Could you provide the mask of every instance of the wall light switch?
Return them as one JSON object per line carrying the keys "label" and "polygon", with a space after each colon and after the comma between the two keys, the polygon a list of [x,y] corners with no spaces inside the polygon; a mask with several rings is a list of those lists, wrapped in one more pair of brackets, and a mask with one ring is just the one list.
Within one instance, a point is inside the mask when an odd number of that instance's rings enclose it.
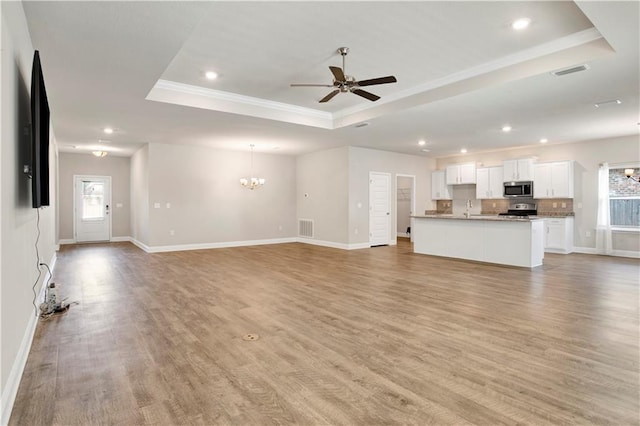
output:
{"label": "wall light switch", "polygon": [[354,234],[357,235],[358,235],[359,231],[358,228],[355,228],[354,230]]}
{"label": "wall light switch", "polygon": [[357,203],[357,208],[362,208],[362,203],[360,202]]}
{"label": "wall light switch", "polygon": [[553,208],[557,208],[557,204],[555,201],[552,205]]}
{"label": "wall light switch", "polygon": [[562,208],[566,208],[566,202],[562,202],[561,204]]}
{"label": "wall light switch", "polygon": [[591,233],[590,231],[586,231],[585,234],[586,237],[591,237]]}
{"label": "wall light switch", "polygon": [[161,207],[160,203],[154,203],[154,208],[157,209],[161,208]]}
{"label": "wall light switch", "polygon": [[123,206],[123,204],[121,203],[116,203],[116,208],[122,208]]}
{"label": "wall light switch", "polygon": [[577,204],[577,208],[580,209],[582,208],[582,203],[580,202],[578,203]]}
{"label": "wall light switch", "polygon": [[169,233],[172,237],[173,236],[175,235],[175,231],[174,230],[170,230]]}
{"label": "wall light switch", "polygon": [[171,203],[167,202],[166,204],[166,208],[169,209],[171,208]]}

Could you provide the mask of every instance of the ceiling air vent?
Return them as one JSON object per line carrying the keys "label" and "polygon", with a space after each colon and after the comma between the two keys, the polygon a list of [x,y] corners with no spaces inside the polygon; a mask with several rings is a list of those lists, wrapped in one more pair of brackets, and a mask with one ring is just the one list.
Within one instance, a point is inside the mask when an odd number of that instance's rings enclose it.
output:
{"label": "ceiling air vent", "polygon": [[551,74],[559,77],[559,76],[563,76],[565,75],[583,71],[589,69],[589,66],[585,64],[577,66],[576,66],[555,71],[551,72]]}

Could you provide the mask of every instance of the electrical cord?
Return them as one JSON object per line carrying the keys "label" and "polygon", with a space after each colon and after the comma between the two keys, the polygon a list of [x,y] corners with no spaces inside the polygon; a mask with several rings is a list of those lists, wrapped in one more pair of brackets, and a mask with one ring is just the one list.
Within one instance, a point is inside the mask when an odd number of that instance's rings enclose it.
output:
{"label": "electrical cord", "polygon": [[[40,260],[38,245],[41,233],[40,228],[40,218],[39,209],[36,209],[37,213],[37,217],[36,228],[37,232],[36,239],[34,244],[37,258],[36,263],[36,267],[38,271],[38,275],[32,287],[32,291],[34,296],[32,303],[34,307],[35,311],[35,315],[37,318],[39,309],[36,303],[37,298],[36,287],[42,274],[42,270],[40,268],[41,263]],[[46,269],[49,269],[48,265]]]}

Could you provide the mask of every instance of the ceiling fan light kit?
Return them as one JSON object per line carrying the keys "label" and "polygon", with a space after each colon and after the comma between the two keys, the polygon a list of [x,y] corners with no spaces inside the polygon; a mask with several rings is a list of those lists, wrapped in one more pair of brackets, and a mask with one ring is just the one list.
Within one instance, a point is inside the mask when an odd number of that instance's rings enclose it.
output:
{"label": "ceiling fan light kit", "polygon": [[360,87],[392,83],[398,82],[395,76],[389,76],[357,81],[354,77],[346,74],[346,63],[345,59],[349,51],[349,47],[341,47],[336,50],[342,57],[342,68],[333,66],[328,66],[334,77],[333,84],[291,84],[290,87],[334,87],[334,90],[321,99],[318,103],[326,103],[339,93],[343,93],[350,92],[371,101],[377,101],[380,97],[367,91],[361,89]]}

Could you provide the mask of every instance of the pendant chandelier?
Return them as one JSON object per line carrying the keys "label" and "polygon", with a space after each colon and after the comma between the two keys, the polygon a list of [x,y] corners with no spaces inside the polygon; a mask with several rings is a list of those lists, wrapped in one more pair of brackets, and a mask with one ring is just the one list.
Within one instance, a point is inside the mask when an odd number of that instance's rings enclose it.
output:
{"label": "pendant chandelier", "polygon": [[251,190],[258,188],[264,185],[266,181],[262,178],[253,177],[253,156],[254,144],[251,144],[251,163],[250,176],[252,177],[246,178],[241,178],[240,183],[242,186]]}

